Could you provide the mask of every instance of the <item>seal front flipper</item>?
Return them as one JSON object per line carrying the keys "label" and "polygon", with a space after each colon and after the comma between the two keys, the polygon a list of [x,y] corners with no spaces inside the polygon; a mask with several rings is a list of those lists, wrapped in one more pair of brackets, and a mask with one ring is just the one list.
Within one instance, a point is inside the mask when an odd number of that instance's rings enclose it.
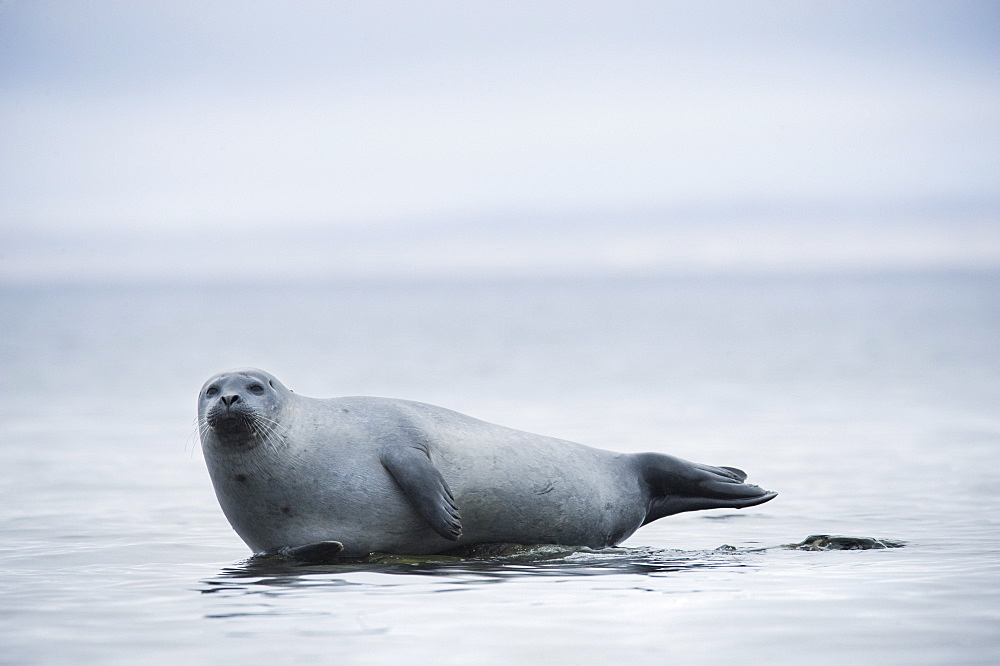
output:
{"label": "seal front flipper", "polygon": [[440,536],[451,541],[456,541],[462,535],[461,518],[453,496],[444,478],[430,459],[427,452],[424,448],[407,444],[388,446],[379,459],[421,515]]}
{"label": "seal front flipper", "polygon": [[729,467],[717,467],[691,462],[664,454],[647,453],[635,455],[634,461],[650,492],[650,503],[644,524],[662,517],[688,511],[718,508],[742,508],[759,505],[772,499],[778,494],[745,482],[746,474],[740,469]]}
{"label": "seal front flipper", "polygon": [[342,543],[335,541],[324,541],[295,547],[286,547],[279,549],[278,554],[308,564],[326,564],[336,562],[339,554],[344,548]]}

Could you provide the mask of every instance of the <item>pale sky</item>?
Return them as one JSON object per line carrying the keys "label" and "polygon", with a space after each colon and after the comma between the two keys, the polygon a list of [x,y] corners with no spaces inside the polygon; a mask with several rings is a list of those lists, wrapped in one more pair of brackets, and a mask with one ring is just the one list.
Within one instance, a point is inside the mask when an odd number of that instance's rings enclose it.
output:
{"label": "pale sky", "polygon": [[762,267],[1000,267],[1000,2],[139,2],[14,0],[0,3],[0,240],[0,280],[200,277],[222,274],[247,259],[272,262],[273,270],[291,278],[393,273],[617,271]]}

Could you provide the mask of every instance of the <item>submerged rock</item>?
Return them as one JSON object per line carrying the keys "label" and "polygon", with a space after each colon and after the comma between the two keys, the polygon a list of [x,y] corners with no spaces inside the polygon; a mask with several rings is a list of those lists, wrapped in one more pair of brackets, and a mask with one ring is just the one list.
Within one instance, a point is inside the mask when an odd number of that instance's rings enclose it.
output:
{"label": "submerged rock", "polygon": [[776,548],[815,551],[842,550],[871,550],[876,549],[899,548],[905,546],[904,542],[868,537],[856,537],[837,535],[824,535],[820,534],[807,536],[802,542],[798,543],[756,548],[741,548],[726,544],[716,548],[715,552],[762,552]]}
{"label": "submerged rock", "polygon": [[810,535],[800,543],[786,544],[783,548],[815,551],[828,550],[866,550],[875,549],[898,548],[904,546],[903,542],[893,541],[868,537],[855,537],[835,535],[821,535]]}

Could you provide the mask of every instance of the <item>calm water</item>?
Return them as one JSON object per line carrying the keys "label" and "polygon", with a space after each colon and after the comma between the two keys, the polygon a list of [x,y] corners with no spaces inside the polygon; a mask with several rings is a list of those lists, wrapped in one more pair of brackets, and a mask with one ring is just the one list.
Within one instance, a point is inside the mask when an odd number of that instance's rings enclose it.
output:
{"label": "calm water", "polygon": [[[1000,652],[1000,274],[891,276],[671,278],[569,282],[364,284],[305,287],[5,288],[0,291],[0,528],[0,614],[0,663],[303,663],[590,663],[997,663]],[[503,424],[623,451],[655,450],[748,470],[751,480],[782,493],[773,503],[745,511],[704,512],[668,518],[640,530],[622,548],[598,552],[545,549],[484,560],[379,560],[364,564],[306,568],[252,561],[217,506],[194,435],[195,393],[210,373],[242,364],[266,368],[298,392],[315,397],[372,393],[432,402]],[[819,532],[904,540],[899,549],[813,552],[776,548]]]}

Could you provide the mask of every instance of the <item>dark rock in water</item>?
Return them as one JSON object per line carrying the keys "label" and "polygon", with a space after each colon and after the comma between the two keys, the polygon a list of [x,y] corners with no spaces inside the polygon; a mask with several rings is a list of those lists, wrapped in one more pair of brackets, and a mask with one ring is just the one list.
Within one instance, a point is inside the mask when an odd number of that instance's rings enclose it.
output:
{"label": "dark rock in water", "polygon": [[854,537],[834,535],[810,535],[800,543],[784,545],[783,548],[815,551],[828,550],[861,550],[895,548],[905,545],[901,542],[865,537]]}

